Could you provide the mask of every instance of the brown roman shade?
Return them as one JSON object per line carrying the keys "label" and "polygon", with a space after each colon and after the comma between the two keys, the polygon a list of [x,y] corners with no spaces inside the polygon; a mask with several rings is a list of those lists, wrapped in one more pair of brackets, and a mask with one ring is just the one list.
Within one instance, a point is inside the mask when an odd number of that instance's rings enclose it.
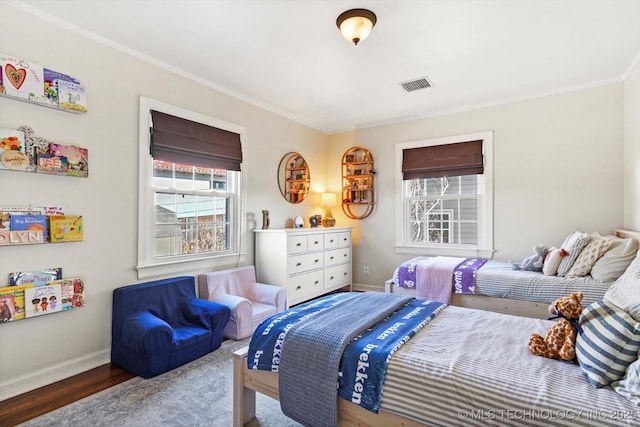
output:
{"label": "brown roman shade", "polygon": [[482,140],[464,142],[407,149],[403,149],[403,159],[402,166],[403,180],[407,180],[423,178],[433,178],[437,177],[482,174],[484,170],[483,163]]}
{"label": "brown roman shade", "polygon": [[152,117],[151,156],[157,160],[200,167],[240,171],[242,160],[242,148],[239,134],[178,117],[152,110],[151,113]]}

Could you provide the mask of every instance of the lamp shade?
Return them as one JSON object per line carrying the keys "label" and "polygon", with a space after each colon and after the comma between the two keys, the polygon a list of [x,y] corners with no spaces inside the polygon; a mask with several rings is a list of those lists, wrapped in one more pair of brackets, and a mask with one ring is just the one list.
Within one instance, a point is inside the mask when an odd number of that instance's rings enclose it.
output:
{"label": "lamp shade", "polygon": [[322,193],[320,202],[321,206],[328,207],[332,207],[337,205],[337,201],[335,193]]}
{"label": "lamp shade", "polygon": [[377,21],[377,17],[373,12],[366,9],[352,9],[342,13],[337,19],[336,23],[342,34],[346,39],[352,42],[356,45],[361,41],[367,38]]}

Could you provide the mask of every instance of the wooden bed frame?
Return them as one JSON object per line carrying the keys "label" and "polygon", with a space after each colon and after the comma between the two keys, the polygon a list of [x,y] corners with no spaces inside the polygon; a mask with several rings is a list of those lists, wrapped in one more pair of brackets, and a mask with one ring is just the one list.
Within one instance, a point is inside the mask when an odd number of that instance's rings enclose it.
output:
{"label": "wooden bed frame", "polygon": [[[233,427],[252,426],[260,426],[256,416],[256,391],[279,401],[278,374],[274,372],[248,369],[247,358],[248,346],[233,353]],[[391,426],[414,427],[427,427],[422,424],[401,416],[382,410],[377,414],[366,410],[357,405],[342,399],[338,399],[339,426],[357,426],[386,427]],[[544,318],[548,317],[547,305],[516,300],[465,295],[458,298],[452,298],[452,304],[464,307],[501,312],[526,317],[540,318],[539,314],[544,306]],[[614,231],[615,235],[622,238],[633,238],[640,241],[640,232],[620,229]]]}
{"label": "wooden bed frame", "polygon": [[[279,401],[278,378],[278,373],[268,371],[247,369],[247,346],[233,353],[233,427],[256,426],[260,425],[256,417],[256,391]],[[354,426],[387,427],[391,426],[414,427],[426,427],[425,425],[403,417],[381,410],[376,414],[343,399],[338,399],[339,426]]]}
{"label": "wooden bed frame", "polygon": [[[524,317],[529,317],[541,319],[545,319],[549,317],[548,308],[549,304],[543,303],[512,299],[491,297],[479,295],[471,295],[453,294],[451,297],[451,305],[469,308],[504,313]],[[389,279],[385,284],[385,292],[411,296],[415,295],[415,290],[397,287]],[[640,241],[640,232],[636,231],[620,229],[613,230],[614,235],[621,238],[631,238]]]}

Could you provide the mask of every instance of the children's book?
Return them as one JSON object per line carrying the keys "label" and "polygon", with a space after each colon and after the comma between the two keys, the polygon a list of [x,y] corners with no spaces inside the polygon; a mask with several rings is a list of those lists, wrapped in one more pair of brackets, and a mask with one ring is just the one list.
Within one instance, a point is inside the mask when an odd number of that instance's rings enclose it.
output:
{"label": "children's book", "polygon": [[20,171],[27,171],[31,165],[29,157],[26,153],[25,148],[25,136],[22,131],[4,128],[0,128],[0,169],[6,169]]}
{"label": "children's book", "polygon": [[24,291],[24,295],[26,307],[25,314],[27,318],[58,312],[62,311],[62,294],[60,284],[56,284],[42,286],[27,288]]}
{"label": "children's book", "polygon": [[87,112],[87,104],[85,90],[84,86],[80,84],[59,79],[56,81],[58,93],[58,104],[60,108],[80,112]]}
{"label": "children's book", "polygon": [[0,63],[3,73],[3,87],[5,95],[34,102],[43,102],[44,98],[43,87],[44,87],[43,78],[43,67],[37,64],[19,59],[8,55],[0,54]]}
{"label": "children's book", "polygon": [[65,81],[77,84],[81,83],[73,77],[44,67],[43,72],[44,83],[43,87],[44,93],[44,103],[48,105],[59,106],[58,95],[58,81]]}
{"label": "children's book", "polygon": [[9,273],[9,280],[10,286],[26,285],[39,286],[44,286],[50,281],[62,279],[62,268],[60,267],[55,268]]}
{"label": "children's book", "polygon": [[4,299],[12,314],[10,321],[25,319],[25,305],[24,290],[34,286],[31,284],[26,284],[28,285],[12,286],[0,288],[0,300]]}
{"label": "children's book", "polygon": [[62,156],[56,156],[49,154],[43,154],[36,151],[36,171],[39,173],[43,173],[59,175],[66,175],[68,168],[68,162],[66,157]]}
{"label": "children's book", "polygon": [[62,310],[67,310],[84,306],[84,284],[82,278],[78,277],[68,278],[48,282],[48,285],[58,285],[61,289],[61,296]]}
{"label": "children's book", "polygon": [[0,293],[0,324],[3,323],[15,320],[14,318],[16,313],[15,302],[15,298],[13,293]]}
{"label": "children's book", "polygon": [[10,215],[10,226],[12,231],[25,230],[41,230],[43,235],[46,239],[47,233],[47,218],[45,215],[33,214],[14,214],[16,213]]}
{"label": "children's book", "polygon": [[66,158],[67,165],[66,168],[66,174],[71,176],[88,177],[88,149],[70,145],[57,144],[53,143],[50,144],[49,153],[52,156],[62,158]]}
{"label": "children's book", "polygon": [[63,216],[49,216],[49,241],[53,243],[59,242],[82,241],[83,239],[83,221],[82,216],[76,216],[67,215]]}

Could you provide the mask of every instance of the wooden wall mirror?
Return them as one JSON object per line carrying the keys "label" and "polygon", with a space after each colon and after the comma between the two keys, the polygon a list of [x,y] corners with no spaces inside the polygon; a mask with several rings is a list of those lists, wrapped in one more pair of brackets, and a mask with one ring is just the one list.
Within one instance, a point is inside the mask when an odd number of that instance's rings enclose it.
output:
{"label": "wooden wall mirror", "polygon": [[310,175],[307,163],[303,156],[295,152],[291,152],[284,155],[279,165],[278,172],[278,183],[281,194],[288,202],[296,204],[302,202],[306,198],[309,193],[310,181]]}

